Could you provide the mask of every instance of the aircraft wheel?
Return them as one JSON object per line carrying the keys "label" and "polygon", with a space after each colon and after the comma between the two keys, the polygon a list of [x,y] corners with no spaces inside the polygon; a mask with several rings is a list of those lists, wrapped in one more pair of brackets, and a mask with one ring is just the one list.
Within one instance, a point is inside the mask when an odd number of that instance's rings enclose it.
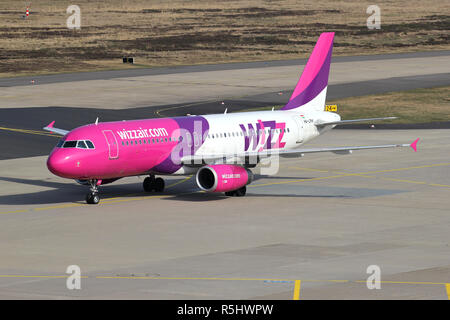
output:
{"label": "aircraft wheel", "polygon": [[165,183],[163,179],[161,178],[156,178],[154,184],[154,188],[156,192],[163,192],[165,187]]}
{"label": "aircraft wheel", "polygon": [[86,200],[87,204],[98,204],[100,200],[98,193],[88,193],[86,197]]}
{"label": "aircraft wheel", "polygon": [[230,192],[225,192],[226,197],[227,196],[231,196],[229,197],[235,196],[235,191],[228,191]]}
{"label": "aircraft wheel", "polygon": [[144,179],[143,183],[143,187],[144,191],[148,192],[152,192],[155,188],[155,179],[150,177],[148,177]]}
{"label": "aircraft wheel", "polygon": [[246,192],[246,186],[243,187],[235,191],[235,195],[238,197],[240,197],[245,196]]}

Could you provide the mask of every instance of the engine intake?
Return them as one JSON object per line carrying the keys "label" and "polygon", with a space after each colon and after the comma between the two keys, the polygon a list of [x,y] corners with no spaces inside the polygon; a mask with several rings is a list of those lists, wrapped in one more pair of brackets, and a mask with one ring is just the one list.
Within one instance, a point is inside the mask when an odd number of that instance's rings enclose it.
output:
{"label": "engine intake", "polygon": [[223,164],[221,165],[208,165],[199,169],[196,175],[196,181],[198,186],[203,190],[209,192],[230,192],[242,188],[253,181],[253,173],[249,170],[240,166]]}

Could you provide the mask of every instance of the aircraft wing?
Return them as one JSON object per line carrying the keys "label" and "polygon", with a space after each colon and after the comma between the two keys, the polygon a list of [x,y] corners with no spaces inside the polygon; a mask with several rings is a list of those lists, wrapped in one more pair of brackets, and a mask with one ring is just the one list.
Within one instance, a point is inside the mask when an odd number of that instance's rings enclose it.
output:
{"label": "aircraft wing", "polygon": [[397,117],[382,117],[380,118],[369,118],[361,119],[345,120],[329,122],[319,122],[314,124],[317,126],[337,125],[354,124],[352,123],[364,122],[368,122],[384,120],[390,120],[397,119]]}
{"label": "aircraft wing", "polygon": [[297,158],[309,153],[330,152],[337,154],[349,154],[356,150],[379,149],[388,148],[411,147],[416,153],[419,138],[410,144],[394,144],[384,145],[362,146],[329,147],[323,148],[311,148],[288,150],[267,150],[260,152],[245,152],[233,154],[198,155],[182,157],[181,162],[186,165],[198,165],[220,163],[245,163],[246,158],[249,159],[262,159],[278,155],[284,158]]}
{"label": "aircraft wing", "polygon": [[55,128],[53,126],[55,122],[56,121],[52,121],[50,124],[43,128],[43,130],[50,131],[48,132],[55,133],[62,136],[66,135],[69,131],[61,129]]}

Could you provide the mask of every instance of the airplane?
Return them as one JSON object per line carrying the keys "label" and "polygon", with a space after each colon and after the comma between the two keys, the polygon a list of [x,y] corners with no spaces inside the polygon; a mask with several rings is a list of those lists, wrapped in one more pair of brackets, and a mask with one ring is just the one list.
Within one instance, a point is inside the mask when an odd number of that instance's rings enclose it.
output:
{"label": "airplane", "polygon": [[109,122],[97,122],[82,126],[69,131],[54,127],[55,120],[43,129],[63,136],[48,157],[47,166],[50,172],[64,178],[73,179],[82,184],[91,186],[85,200],[89,204],[99,204],[98,187],[115,181],[123,177],[148,175],[143,182],[143,189],[147,192],[163,192],[165,184],[164,180],[156,175],[195,175],[197,185],[202,191],[225,193],[226,196],[245,196],[246,186],[254,180],[251,168],[272,157],[301,157],[308,153],[331,152],[338,154],[348,154],[355,150],[409,147],[416,151],[419,138],[410,144],[309,148],[301,148],[303,144],[339,125],[392,119],[396,117],[342,120],[339,114],[325,110],[325,104],[334,37],[334,31],[321,34],[310,56],[298,82],[287,104],[279,110],[216,114],[208,115],[190,115],[181,117]]}

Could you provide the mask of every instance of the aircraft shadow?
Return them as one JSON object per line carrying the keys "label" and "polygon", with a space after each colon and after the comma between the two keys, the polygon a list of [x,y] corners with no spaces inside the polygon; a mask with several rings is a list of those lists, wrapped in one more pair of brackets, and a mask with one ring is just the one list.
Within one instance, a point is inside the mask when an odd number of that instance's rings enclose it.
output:
{"label": "aircraft shadow", "polygon": [[[162,200],[168,200],[198,202],[202,202],[217,201],[229,199],[241,199],[238,197],[232,197],[226,196],[222,193],[208,193],[192,192],[194,193],[176,194],[171,195],[173,196],[163,198]],[[352,198],[351,196],[345,195],[322,195],[300,194],[270,194],[266,193],[262,194],[258,194],[252,193],[247,191],[247,193],[244,198],[254,198],[258,197],[271,198],[269,197],[276,198]]]}
{"label": "aircraft shadow", "polygon": [[[0,177],[0,181],[11,182],[41,187],[52,188],[49,190],[44,190],[20,194],[8,195],[0,196],[0,205],[33,205],[63,203],[83,203],[88,190],[87,186],[80,185],[73,183],[63,183],[51,181],[6,177]],[[100,187],[100,193],[101,199],[107,200],[108,198],[117,197],[124,198],[155,195],[166,195],[162,200],[174,200],[181,201],[202,202],[219,201],[231,198],[221,193],[209,193],[199,192],[199,189],[192,181],[187,184],[182,183],[161,193],[147,193],[143,191],[140,182],[115,185],[113,184]],[[341,195],[281,194],[253,193],[248,191],[246,197],[250,197],[305,198],[351,198],[351,196]],[[274,177],[274,179],[307,179],[309,178],[291,177]],[[172,180],[175,183],[184,179]],[[268,178],[264,176],[260,176],[261,179]]]}
{"label": "aircraft shadow", "polygon": [[[53,189],[20,194],[8,195],[0,196],[0,205],[33,205],[44,204],[65,203],[69,202],[76,203],[84,203],[85,197],[89,190],[88,186],[80,185],[73,183],[62,183],[50,181],[5,177],[0,177],[0,181],[12,182],[42,187],[52,188]],[[105,199],[113,197],[124,197],[122,198],[149,195],[142,190],[141,183],[128,183],[130,184],[111,185],[107,185],[100,188],[100,195],[101,199]]]}
{"label": "aircraft shadow", "polygon": [[254,177],[254,181],[259,180],[266,179],[270,179],[279,180],[286,179],[291,180],[289,179],[296,180],[302,180],[313,179],[313,177],[303,177],[295,176],[297,177],[280,176],[272,175],[274,176],[262,175],[256,175],[255,173]]}

